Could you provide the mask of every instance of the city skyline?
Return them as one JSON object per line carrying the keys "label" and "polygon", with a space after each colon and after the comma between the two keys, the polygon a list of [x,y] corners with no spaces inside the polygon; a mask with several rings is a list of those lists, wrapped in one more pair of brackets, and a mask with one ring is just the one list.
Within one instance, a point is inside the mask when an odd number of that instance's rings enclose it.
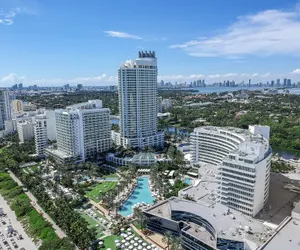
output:
{"label": "city skyline", "polygon": [[130,2],[118,3],[117,9],[114,1],[99,4],[95,0],[84,6],[73,2],[70,9],[67,1],[63,3],[56,1],[46,4],[36,0],[14,1],[0,0],[0,33],[2,38],[0,44],[5,61],[0,70],[0,87],[7,87],[22,82],[27,86],[36,84],[40,86],[55,86],[83,84],[86,86],[117,85],[116,69],[122,60],[132,58],[140,50],[155,50],[159,63],[158,81],[187,82],[204,79],[209,83],[227,80],[233,80],[237,82],[246,81],[250,78],[258,82],[265,82],[282,78],[291,78],[294,83],[300,80],[300,66],[297,61],[300,54],[300,39],[297,35],[300,25],[300,13],[299,2],[293,0],[285,1],[281,0],[245,3],[233,0],[231,5],[222,1],[211,3],[198,3],[194,1],[188,3],[172,2],[156,3],[153,7],[155,19],[152,12],[141,9],[135,0]]}

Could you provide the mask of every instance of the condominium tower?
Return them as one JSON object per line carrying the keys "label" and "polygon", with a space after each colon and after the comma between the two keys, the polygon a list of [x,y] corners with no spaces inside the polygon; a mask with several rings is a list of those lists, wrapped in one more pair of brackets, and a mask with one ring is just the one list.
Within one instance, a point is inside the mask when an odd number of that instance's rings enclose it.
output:
{"label": "condominium tower", "polygon": [[271,157],[271,148],[269,144],[269,134],[270,128],[266,126],[249,126],[249,130],[228,127],[224,128],[208,126],[196,128],[192,134],[191,138],[194,152],[194,162],[217,166],[216,181],[218,184],[217,198],[221,203],[250,216],[255,216],[261,210],[268,200],[269,192]]}
{"label": "condominium tower", "polygon": [[0,130],[4,130],[5,128],[5,121],[11,120],[12,116],[11,111],[11,102],[14,98],[14,97],[9,91],[5,90],[0,90]]}
{"label": "condominium tower", "polygon": [[51,110],[49,110],[44,112],[44,114],[37,115],[35,116],[34,131],[35,142],[36,154],[40,156],[44,156],[44,150],[47,148],[48,144],[48,140],[52,141],[56,140],[56,129],[55,116],[55,112]]}
{"label": "condominium tower", "polygon": [[144,51],[138,53],[138,58],[135,60],[128,60],[122,64],[118,71],[119,111],[120,109],[120,133],[113,132],[112,136],[115,143],[125,147],[142,148],[146,146],[162,146],[164,142],[164,138],[163,133],[157,133],[157,60],[155,56],[155,52],[142,52]]}
{"label": "condominium tower", "polygon": [[57,149],[49,149],[45,150],[46,155],[51,155],[58,161],[62,162],[69,161],[84,161],[89,158],[96,156],[99,153],[109,150],[111,146],[111,142],[110,109],[102,107],[102,100],[90,100],[90,101],[69,106],[65,109],[55,111],[57,138]]}

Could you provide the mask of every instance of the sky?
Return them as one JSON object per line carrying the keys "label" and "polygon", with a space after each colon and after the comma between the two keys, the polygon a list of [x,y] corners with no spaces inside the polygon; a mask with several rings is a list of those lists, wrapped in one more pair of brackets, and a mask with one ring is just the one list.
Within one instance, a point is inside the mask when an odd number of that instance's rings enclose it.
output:
{"label": "sky", "polygon": [[59,86],[66,84],[75,85],[79,83],[89,86],[113,85],[117,83],[117,70],[121,63],[129,59],[136,59],[139,50],[155,50],[158,61],[158,80],[177,82],[188,82],[204,78],[208,83],[226,80],[245,81],[251,78],[253,82],[260,81],[264,82],[279,78],[290,78],[294,81],[300,81],[300,2],[293,0],[253,0],[249,1],[229,0],[200,1],[196,0],[154,0],[145,2],[140,0],[88,0],[0,0],[0,88],[22,82],[26,86],[36,84],[40,86]]}

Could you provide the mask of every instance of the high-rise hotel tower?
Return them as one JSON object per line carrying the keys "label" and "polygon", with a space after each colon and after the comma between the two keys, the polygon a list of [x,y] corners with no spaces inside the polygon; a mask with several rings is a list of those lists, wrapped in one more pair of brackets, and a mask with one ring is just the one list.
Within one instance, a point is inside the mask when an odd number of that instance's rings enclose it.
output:
{"label": "high-rise hotel tower", "polygon": [[157,60],[155,56],[155,52],[144,52],[142,51],[138,53],[138,58],[135,60],[128,60],[124,63],[122,63],[118,71],[119,111],[120,109],[120,133],[113,132],[112,135],[113,140],[117,145],[121,145],[125,147],[140,148],[147,146],[162,146],[164,142],[164,134],[157,132]]}

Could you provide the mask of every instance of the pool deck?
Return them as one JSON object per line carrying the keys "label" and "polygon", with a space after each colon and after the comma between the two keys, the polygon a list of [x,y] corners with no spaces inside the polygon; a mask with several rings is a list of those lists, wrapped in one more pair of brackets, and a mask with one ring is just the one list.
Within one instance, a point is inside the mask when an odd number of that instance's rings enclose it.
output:
{"label": "pool deck", "polygon": [[165,249],[167,248],[167,244],[164,243],[162,239],[163,239],[163,236],[159,234],[155,233],[151,235],[147,236],[145,235],[138,229],[132,224],[130,224],[130,227],[141,237],[147,242],[150,244],[154,244],[160,249]]}
{"label": "pool deck", "polygon": [[[124,217],[131,216],[133,213],[133,206],[139,203],[145,202],[147,204],[153,204],[153,201],[154,199],[152,195],[152,192],[149,185],[149,178],[151,178],[147,175],[142,175],[144,176],[140,176],[137,178],[137,182],[135,186],[132,190],[128,196],[124,201],[120,207],[118,211],[118,213]],[[124,215],[124,211],[121,209],[126,203],[134,193],[138,187],[139,183],[139,179],[140,180],[146,178],[147,178],[147,186],[150,193],[151,194],[152,202],[145,201],[141,200],[142,201],[137,202],[134,204],[130,204],[129,207],[132,211],[130,214],[126,215]],[[143,185],[144,187],[144,182]]]}

